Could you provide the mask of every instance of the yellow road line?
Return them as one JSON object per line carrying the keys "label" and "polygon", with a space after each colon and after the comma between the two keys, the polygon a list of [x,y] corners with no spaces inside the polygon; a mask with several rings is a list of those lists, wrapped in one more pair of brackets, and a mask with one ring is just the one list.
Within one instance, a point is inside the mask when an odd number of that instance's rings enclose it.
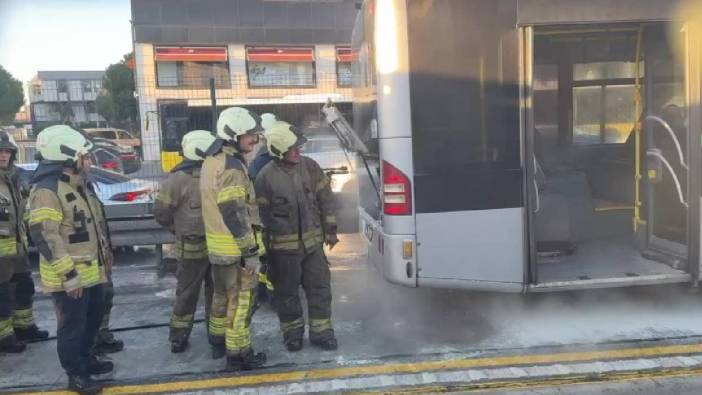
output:
{"label": "yellow road line", "polygon": [[615,372],[590,375],[569,375],[552,378],[525,379],[497,381],[469,384],[433,385],[419,386],[389,390],[365,391],[354,391],[344,392],[348,395],[375,395],[379,393],[389,395],[405,395],[435,393],[468,392],[478,392],[499,390],[532,389],[539,389],[566,386],[584,385],[601,383],[624,382],[652,379],[693,377],[702,375],[702,368],[673,368],[656,370],[632,372]]}
{"label": "yellow road line", "polygon": [[[573,362],[654,357],[702,353],[702,344],[674,345],[656,347],[616,349],[596,351],[525,355],[430,361],[411,363],[395,363],[379,365],[369,365],[301,371],[249,375],[158,383],[115,386],[106,388],[102,394],[120,394],[164,393],[250,386],[271,385],[288,382],[296,382],[327,379],[340,379],[364,376],[416,373],[437,371],[458,370],[477,368],[490,368],[506,366],[534,365]],[[72,394],[65,391],[52,391],[50,392],[29,392],[25,394]]]}

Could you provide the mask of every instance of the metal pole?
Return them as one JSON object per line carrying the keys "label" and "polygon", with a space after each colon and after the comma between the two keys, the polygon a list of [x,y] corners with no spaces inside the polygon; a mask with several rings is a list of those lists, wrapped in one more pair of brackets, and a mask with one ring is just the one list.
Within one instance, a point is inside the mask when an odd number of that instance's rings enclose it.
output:
{"label": "metal pole", "polygon": [[210,83],[210,94],[211,100],[212,120],[211,131],[216,134],[216,127],[218,115],[217,112],[216,96],[215,79],[211,77],[209,81]]}

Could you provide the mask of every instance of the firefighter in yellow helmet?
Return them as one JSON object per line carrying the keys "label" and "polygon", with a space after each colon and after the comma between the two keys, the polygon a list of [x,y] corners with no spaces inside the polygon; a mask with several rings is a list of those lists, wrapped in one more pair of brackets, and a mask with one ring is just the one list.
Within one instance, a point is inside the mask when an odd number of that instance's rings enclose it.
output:
{"label": "firefighter in yellow helmet", "polygon": [[167,178],[161,185],[155,201],[154,215],[157,222],[173,231],[176,237],[176,257],[178,261],[176,299],[170,322],[170,332],[171,352],[176,353],[186,351],[200,292],[204,281],[206,317],[209,317],[213,291],[210,264],[208,258],[201,204],[200,187],[201,167],[207,151],[216,138],[210,131],[196,130],[188,133],[183,137],[182,146],[183,161],[171,171]]}
{"label": "firefighter in yellow helmet", "polygon": [[91,163],[89,152],[93,145],[84,135],[67,126],[59,125],[44,129],[36,139],[40,162],[33,176],[27,215],[30,236],[40,255],[40,274],[44,291],[52,294],[57,317],[57,349],[60,362],[69,377],[69,389],[81,393],[99,393],[102,385],[92,380],[90,375],[107,373],[113,369],[112,362],[100,361],[90,354],[103,316],[103,285],[106,281],[105,266],[110,264],[107,226],[102,205],[87,177]]}
{"label": "firefighter in yellow helmet", "polygon": [[0,352],[17,353],[24,351],[26,342],[48,339],[48,332],[39,330],[34,322],[32,306],[35,287],[31,274],[26,247],[26,232],[22,218],[27,189],[20,181],[19,174],[22,170],[13,165],[17,155],[17,147],[12,138],[6,131],[0,131],[0,225],[5,231],[0,237]]}
{"label": "firefighter in yellow helmet", "polygon": [[269,153],[276,158],[264,167],[255,180],[255,186],[260,213],[266,234],[270,274],[274,289],[274,302],[279,318],[285,346],[290,352],[302,349],[305,326],[298,290],[302,285],[308,302],[309,336],[311,343],[325,350],[336,350],[337,344],[331,320],[331,302],[332,298],[328,262],[323,250],[323,244],[333,247],[338,241],[334,199],[328,178],[314,160],[300,155],[300,148],[307,140],[298,129],[284,122],[278,122],[267,131],[266,136]]}
{"label": "firefighter in yellow helmet", "polygon": [[262,366],[266,360],[265,353],[256,353],[252,350],[250,324],[253,312],[257,275],[261,265],[260,258],[265,252],[262,241],[259,215],[252,183],[248,177],[243,155],[253,150],[263,129],[258,115],[244,108],[233,107],[225,110],[220,114],[217,124],[217,139],[211,146],[202,167],[200,182],[202,209],[209,258],[212,265],[214,284],[214,293],[209,322],[209,336],[215,358],[223,356],[226,349],[228,370],[250,370]]}

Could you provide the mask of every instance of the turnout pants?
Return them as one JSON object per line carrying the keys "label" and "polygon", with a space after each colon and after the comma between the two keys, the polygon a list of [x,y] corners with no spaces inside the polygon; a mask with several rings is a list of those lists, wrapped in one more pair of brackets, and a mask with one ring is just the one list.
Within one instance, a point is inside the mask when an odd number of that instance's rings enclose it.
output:
{"label": "turnout pants", "polygon": [[96,344],[103,343],[111,343],[114,339],[114,335],[110,332],[109,325],[111,311],[113,307],[114,291],[114,286],[110,273],[108,273],[106,283],[102,284],[103,290],[103,304],[102,302],[103,310],[102,318],[101,320],[98,333],[96,337]]}
{"label": "turnout pants", "polygon": [[304,338],[305,324],[299,294],[300,285],[304,289],[308,305],[309,327],[309,336],[311,341],[325,341],[334,337],[334,333],[331,321],[331,304],[332,298],[330,280],[330,271],[328,262],[321,247],[311,252],[305,252],[301,251],[295,254],[275,253],[269,253],[272,259],[271,272],[271,278],[274,288],[274,294],[273,303],[277,311],[285,343]]}
{"label": "turnout pants", "polygon": [[238,357],[251,349],[251,336],[250,325],[254,307],[257,282],[256,277],[245,273],[237,263],[232,265],[212,265],[214,291],[209,322],[209,340],[212,345],[217,346],[225,344],[228,356]]}
{"label": "turnout pants", "polygon": [[35,284],[32,278],[28,257],[20,257],[15,260],[14,271],[11,281],[14,293],[13,313],[12,316],[13,327],[17,329],[29,329],[34,327],[35,323],[33,313],[33,299],[35,292]]}
{"label": "turnout pants", "polygon": [[189,337],[192,330],[194,315],[196,311],[200,291],[204,281],[205,297],[205,311],[206,319],[209,319],[213,296],[213,287],[212,280],[211,267],[208,258],[193,260],[181,260],[178,264],[178,268],[176,273],[177,281],[176,298],[173,311],[170,322],[170,328],[169,339],[171,342],[176,341],[186,341]]}
{"label": "turnout pants", "polygon": [[69,297],[66,292],[57,292],[52,294],[57,318],[57,346],[58,354],[61,365],[68,375],[88,375],[88,364],[90,353],[96,338],[104,312],[104,305],[103,284],[99,284],[89,288],[84,288],[82,296],[76,299]]}
{"label": "turnout pants", "polygon": [[16,258],[0,262],[0,343],[5,342],[14,342],[14,329],[29,329],[35,325],[32,307],[35,290],[35,285],[32,278],[28,260],[25,258]]}

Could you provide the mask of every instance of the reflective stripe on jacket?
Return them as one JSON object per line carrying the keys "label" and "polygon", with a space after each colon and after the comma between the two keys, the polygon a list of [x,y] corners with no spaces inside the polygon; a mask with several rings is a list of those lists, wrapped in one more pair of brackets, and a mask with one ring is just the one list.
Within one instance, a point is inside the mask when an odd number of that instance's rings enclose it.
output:
{"label": "reflective stripe on jacket", "polygon": [[155,200],[154,212],[155,218],[161,225],[172,230],[176,237],[176,259],[196,260],[208,257],[205,235],[205,231],[201,201],[200,186],[201,162],[187,161],[173,170],[162,184]]}
{"label": "reflective stripe on jacket", "polygon": [[40,273],[45,292],[59,292],[82,287],[87,288],[106,281],[105,260],[112,260],[106,221],[101,204],[91,187],[84,184],[78,176],[70,176],[56,172],[61,169],[54,170],[36,183],[30,194],[27,220],[31,237],[40,255]]}
{"label": "reflective stripe on jacket", "polygon": [[17,259],[26,259],[26,244],[27,244],[25,227],[23,221],[24,204],[18,172],[18,170],[13,164],[8,169],[0,170],[0,265],[14,265]]}
{"label": "reflective stripe on jacket", "polygon": [[335,210],[335,200],[330,187],[329,179],[314,160],[303,156],[299,164],[290,166],[276,160],[266,165],[256,178],[255,185],[261,218],[267,233],[268,246],[271,251],[297,252],[302,246],[309,252],[321,247],[324,240],[324,234],[337,234]]}
{"label": "reflective stripe on jacket", "polygon": [[240,154],[231,146],[224,146],[220,152],[206,158],[202,166],[200,181],[202,211],[208,252],[211,264],[228,265],[239,263],[242,257],[266,253],[259,232],[254,232],[254,227],[260,227],[260,221],[253,186],[248,176],[246,167]]}

